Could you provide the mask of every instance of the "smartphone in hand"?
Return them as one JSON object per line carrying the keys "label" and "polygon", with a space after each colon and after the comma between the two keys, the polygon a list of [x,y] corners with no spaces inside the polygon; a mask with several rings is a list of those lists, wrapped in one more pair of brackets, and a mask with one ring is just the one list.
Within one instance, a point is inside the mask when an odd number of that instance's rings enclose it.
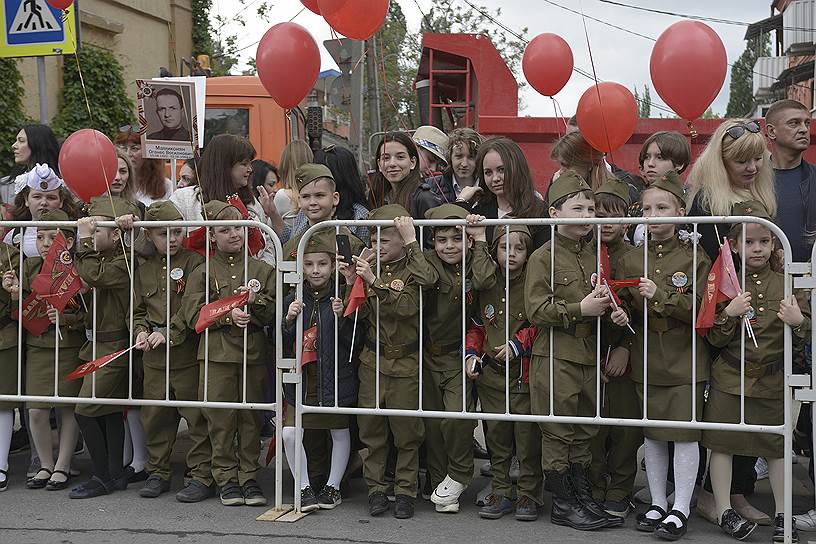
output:
{"label": "smartphone in hand", "polygon": [[342,257],[345,262],[350,265],[352,264],[352,254],[349,237],[345,234],[336,234],[336,240],[338,252]]}

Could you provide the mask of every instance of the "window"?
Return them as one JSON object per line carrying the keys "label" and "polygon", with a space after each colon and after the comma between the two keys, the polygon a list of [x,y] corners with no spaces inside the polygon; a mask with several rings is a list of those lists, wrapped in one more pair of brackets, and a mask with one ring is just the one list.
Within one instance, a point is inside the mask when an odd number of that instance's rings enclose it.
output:
{"label": "window", "polygon": [[220,134],[232,134],[249,138],[249,110],[246,108],[206,108],[205,119],[205,147],[214,136]]}

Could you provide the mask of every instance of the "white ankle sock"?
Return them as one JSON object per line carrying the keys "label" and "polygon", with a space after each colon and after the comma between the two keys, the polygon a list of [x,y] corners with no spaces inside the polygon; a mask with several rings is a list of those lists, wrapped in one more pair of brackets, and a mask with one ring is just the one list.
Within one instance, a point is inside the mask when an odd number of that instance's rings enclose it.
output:
{"label": "white ankle sock", "polygon": [[145,433],[140,420],[140,409],[129,408],[127,415],[127,425],[132,445],[132,459],[130,465],[137,473],[143,470],[148,458],[146,446]]}
{"label": "white ankle sock", "polygon": [[[697,477],[699,458],[699,448],[697,442],[675,442],[674,458],[675,499],[671,509],[681,512],[688,518],[690,511],[690,504]],[[684,524],[675,516],[669,516],[665,522],[672,522],[678,527]]]}
{"label": "white ankle sock", "polygon": [[[667,482],[669,455],[667,442],[645,438],[645,457],[647,478],[651,497],[651,504],[659,507],[664,510],[668,510],[667,495]],[[652,519],[658,519],[662,516],[653,510],[646,514],[647,518]]]}
{"label": "white ankle sock", "polygon": [[331,468],[327,484],[339,490],[342,479],[345,473],[350,453],[351,440],[349,428],[343,429],[333,429],[330,431],[332,439]]}
{"label": "white ankle sock", "polygon": [[283,427],[282,435],[287,462],[293,475],[295,470],[296,464],[295,456],[296,448],[300,448],[301,464],[301,491],[310,485],[308,471],[308,463],[305,450],[303,446],[303,430],[301,430],[299,437],[296,437],[295,427]]}
{"label": "white ankle sock", "polygon": [[[14,422],[14,414],[13,410],[2,410],[0,413],[0,469],[7,471],[9,467],[8,461]],[[0,482],[5,481],[6,477],[2,474],[0,474]]]}

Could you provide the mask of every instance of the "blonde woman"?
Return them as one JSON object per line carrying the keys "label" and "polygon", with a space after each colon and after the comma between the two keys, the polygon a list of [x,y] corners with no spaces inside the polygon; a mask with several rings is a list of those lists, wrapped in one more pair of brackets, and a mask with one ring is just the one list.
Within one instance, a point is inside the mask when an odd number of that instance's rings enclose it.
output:
{"label": "blonde woman", "polygon": [[301,165],[313,162],[313,153],[308,144],[303,141],[296,140],[289,143],[284,149],[281,156],[279,173],[282,186],[280,190],[275,193],[274,204],[285,225],[291,230],[299,208],[297,187],[295,181],[295,173]]}
{"label": "blonde woman", "polygon": [[[745,119],[731,119],[723,122],[715,131],[706,147],[694,164],[690,172],[691,189],[687,197],[688,216],[729,216],[734,204],[750,200],[757,200],[763,204],[773,218],[777,208],[774,180],[767,143],[758,121]],[[698,230],[702,237],[700,243],[712,259],[716,258],[721,242],[719,238],[726,235],[731,225],[710,225],[699,225]]]}

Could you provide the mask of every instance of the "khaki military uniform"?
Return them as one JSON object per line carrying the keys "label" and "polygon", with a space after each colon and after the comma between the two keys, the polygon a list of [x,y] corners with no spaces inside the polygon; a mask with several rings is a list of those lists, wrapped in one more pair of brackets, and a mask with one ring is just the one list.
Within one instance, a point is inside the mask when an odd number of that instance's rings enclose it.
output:
{"label": "khaki military uniform", "polygon": [[[249,257],[246,263],[246,282],[243,253],[231,254],[218,251],[209,260],[209,287],[206,283],[206,265],[201,265],[191,274],[183,301],[183,312],[189,328],[194,329],[201,308],[208,303],[238,294],[238,288],[254,279],[261,283],[254,302],[247,307],[252,320],[246,329],[234,325],[229,314],[221,318],[200,335],[197,359],[199,363],[199,380],[198,399],[216,402],[239,402],[243,400],[244,382],[246,386],[246,402],[263,402],[268,354],[267,340],[263,327],[275,320],[275,270],[265,262]],[[232,480],[242,485],[256,476],[259,466],[261,420],[259,411],[253,410],[203,408],[212,447],[212,473],[216,483],[222,487]],[[243,369],[244,335],[246,335],[246,376]],[[232,445],[238,433],[238,448],[237,453]]]}
{"label": "khaki military uniform", "polygon": [[[163,400],[168,390],[167,378],[169,374],[169,395],[172,400],[198,400],[199,366],[196,358],[199,341],[198,335],[185,324],[181,308],[186,284],[195,268],[205,260],[197,253],[180,249],[176,255],[171,256],[169,266],[166,255],[156,255],[140,260],[136,280],[136,294],[134,302],[134,334],[160,332],[164,335],[167,343],[154,350],[145,351],[143,356],[144,376],[144,399]],[[170,480],[170,457],[177,437],[179,415],[186,420],[193,445],[187,455],[187,464],[192,470],[192,477],[203,483],[212,484],[211,465],[212,452],[205,419],[201,409],[145,406],[140,410],[140,418],[145,431],[148,456],[146,472]],[[170,278],[170,325],[168,333],[167,320],[167,284],[168,273]],[[166,347],[169,343],[169,358]]]}
{"label": "khaki military uniform", "polygon": [[[637,471],[637,452],[643,441],[643,433],[640,427],[619,426],[600,426],[597,434],[591,443],[592,462],[590,466],[589,477],[593,485],[593,495],[597,500],[626,501],[631,495]],[[603,417],[616,418],[640,419],[640,409],[635,384],[631,377],[631,363],[626,375],[608,378],[608,383],[602,385],[603,402],[601,413]],[[602,354],[604,358],[609,347],[627,346],[631,339],[626,339],[630,334],[628,329],[605,324],[602,337]],[[636,252],[635,248],[621,239],[617,243],[607,244],[612,277],[616,277],[620,259],[629,252]]]}
{"label": "khaki military uniform", "polygon": [[[644,299],[639,293],[637,287],[621,290],[619,294],[629,307],[632,325],[636,333],[630,344],[631,377],[635,383],[642,414],[645,381],[647,402],[646,418],[676,421],[692,421],[692,395],[696,396],[696,419],[702,418],[705,383],[709,376],[710,358],[708,344],[692,329],[693,305],[696,296],[696,309],[700,307],[711,262],[701,247],[697,250],[696,291],[694,289],[693,246],[674,237],[663,241],[648,241],[648,268],[644,273],[643,250],[630,252],[621,259],[618,276],[624,279],[648,277],[658,285],[655,296],[646,302],[648,309],[648,367],[644,375],[643,324]],[[701,434],[699,430],[692,430],[646,427],[644,436],[653,440],[690,442],[699,441]],[[696,372],[693,392],[691,364],[693,335],[696,339]]]}
{"label": "khaki military uniform", "polygon": [[[524,293],[526,314],[530,322],[540,328],[534,343],[530,371],[531,408],[534,414],[550,414],[550,395],[553,395],[553,415],[580,416],[594,416],[596,412],[596,317],[582,317],[580,301],[593,290],[592,277],[598,267],[594,243],[578,240],[571,240],[556,232],[555,237],[533,253],[528,262]],[[597,432],[597,426],[573,424],[542,423],[542,464],[545,471],[563,472],[572,464],[588,466],[591,460],[590,441]],[[551,269],[551,253],[555,246],[554,269]],[[550,338],[552,334],[553,358],[550,360]],[[550,392],[550,378],[554,389]]]}
{"label": "khaki military uniform", "polygon": [[[491,420],[485,438],[490,457],[493,493],[507,497],[511,497],[512,485],[509,473],[515,446],[515,454],[519,462],[518,494],[526,496],[537,503],[541,502],[542,469],[541,462],[541,431],[536,423]],[[502,272],[504,263],[499,263],[500,267],[485,287],[478,291],[476,305],[479,318],[483,324],[485,333],[483,345],[485,352],[495,356],[494,347],[503,345],[510,340],[523,328],[529,326],[525,313],[524,290],[526,268],[516,271],[509,279],[509,291],[506,290],[506,275]],[[506,413],[507,391],[509,390],[509,411],[513,414],[531,414],[530,388],[523,371],[522,356],[514,356],[511,351],[509,373],[504,359],[495,360],[498,366],[485,365],[477,382],[477,389],[482,411],[488,413]],[[509,329],[505,328],[506,319],[509,319]]]}
{"label": "khaki military uniform", "polygon": [[[425,291],[424,312],[423,409],[458,412],[462,410],[475,411],[471,381],[464,376],[462,331],[468,324],[471,304],[467,301],[473,297],[472,289],[478,289],[484,286],[494,271],[495,265],[490,256],[486,241],[477,241],[465,257],[465,310],[463,314],[462,264],[450,265],[443,262],[433,250],[426,250],[424,254],[429,265],[427,273],[416,276]],[[431,418],[425,421],[428,470],[433,488],[441,483],[446,474],[463,485],[468,485],[472,479],[474,466],[472,449],[473,431],[476,425],[476,420]]]}
{"label": "khaki military uniform", "polygon": [[[79,365],[79,352],[85,341],[85,326],[86,312],[83,306],[83,299],[77,294],[66,306],[65,312],[59,315],[59,329],[62,337],[58,339],[57,392],[59,396],[78,397],[83,380],[68,381],[64,378]],[[56,325],[51,325],[41,336],[35,336],[27,331],[25,336],[26,352],[26,394],[33,396],[51,396],[55,394],[55,347],[57,340]],[[21,296],[25,299],[30,293],[30,284],[40,272],[43,262],[42,257],[33,257],[25,260],[23,264],[23,291]],[[55,403],[45,403],[29,402],[26,408],[33,409],[56,407]]]}
{"label": "khaki military uniform", "polygon": [[[11,318],[11,314],[14,309],[19,307],[19,301],[11,301],[10,294],[0,287],[0,377],[0,394],[11,395],[18,395],[18,359],[18,324]],[[0,242],[4,247],[0,248],[0,268],[4,272],[10,267],[18,274],[20,261],[20,254],[18,249],[10,245]],[[19,402],[0,401],[0,410],[13,410],[21,406]],[[19,392],[25,392],[22,388]]]}
{"label": "khaki military uniform", "polygon": [[[368,336],[360,357],[358,406],[363,408],[404,409],[418,410],[419,390],[418,329],[419,289],[415,274],[417,261],[423,257],[417,242],[406,246],[407,255],[397,261],[380,264],[380,275],[367,289],[368,300],[360,309],[360,316],[368,322]],[[394,493],[415,497],[417,492],[418,452],[424,437],[423,420],[417,417],[358,416],[360,438],[369,451],[363,466],[369,493],[386,491],[385,469],[389,450],[389,430],[393,436],[393,443],[397,451],[394,487]],[[379,375],[377,371],[377,351],[379,355]],[[379,392],[377,396],[377,382],[379,378]]]}
{"label": "khaki military uniform", "polygon": [[[761,425],[782,425],[784,421],[784,322],[777,316],[784,293],[784,275],[773,271],[768,264],[759,269],[746,271],[745,289],[752,297],[751,323],[759,348],[755,347],[746,332],[745,339],[745,402],[745,423]],[[727,303],[720,303],[713,327],[707,334],[708,341],[714,346],[722,349],[712,366],[709,396],[703,413],[706,422],[740,423],[741,367],[741,335],[742,319],[729,317],[724,310]],[[781,459],[784,455],[783,435],[717,431],[703,431],[702,444],[710,450],[731,455],[758,456]],[[809,339],[811,326],[809,296],[806,291],[796,291],[797,300],[806,320],[792,331],[794,350],[802,350]]]}
{"label": "khaki military uniform", "polygon": [[[81,279],[96,290],[84,298],[89,305],[96,301],[96,322],[93,321],[93,307],[89,306],[86,318],[86,340],[79,353],[79,358],[86,362],[128,348],[130,336],[128,326],[130,311],[130,274],[135,272],[120,244],[106,251],[95,251],[93,237],[80,238],[80,246],[75,258],[77,271]],[[113,361],[95,372],[84,376],[79,397],[90,398],[94,392],[97,398],[128,398],[129,354]],[[123,407],[109,404],[79,404],[75,410],[76,414],[89,417],[96,417],[121,412]],[[95,344],[93,333],[96,329]]]}

